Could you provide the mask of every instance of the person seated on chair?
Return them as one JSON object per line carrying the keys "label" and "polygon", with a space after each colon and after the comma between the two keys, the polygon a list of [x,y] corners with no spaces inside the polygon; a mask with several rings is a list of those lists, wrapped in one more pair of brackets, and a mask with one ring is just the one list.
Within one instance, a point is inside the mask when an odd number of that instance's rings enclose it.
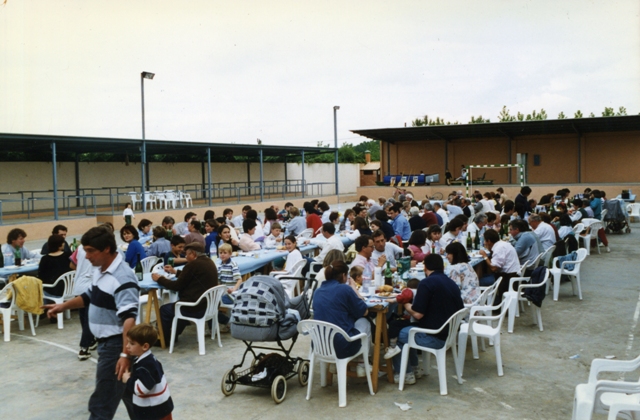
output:
{"label": "person seated on chair", "polygon": [[396,235],[395,234],[393,227],[390,223],[388,213],[384,210],[380,210],[375,213],[376,220],[380,222],[380,228],[383,232],[385,236],[386,240],[388,240]]}
{"label": "person seated on chair", "polygon": [[408,221],[412,232],[417,230],[421,230],[427,227],[426,221],[420,216],[418,207],[410,207],[410,214],[411,216]]}
{"label": "person seated on chair", "polygon": [[192,212],[187,212],[184,217],[184,221],[176,224],[173,227],[173,234],[176,235],[186,236],[189,232],[188,228],[189,224],[189,223],[192,219],[196,219],[197,217],[196,213]]}
{"label": "person seated on chair", "polygon": [[481,250],[480,253],[487,265],[487,268],[494,274],[480,279],[480,286],[491,286],[498,278],[502,277],[502,280],[495,295],[493,305],[498,305],[502,300],[503,293],[507,291],[509,287],[509,279],[516,276],[520,268],[520,264],[516,250],[509,242],[500,240],[498,232],[492,229],[485,231],[484,235],[485,241],[485,248],[491,253],[490,257],[485,250]]}
{"label": "person seated on chair", "polygon": [[401,215],[401,211],[402,207],[398,202],[390,208],[387,213],[390,220],[395,234],[400,236],[403,241],[408,241],[411,235],[411,229],[407,219]]}
{"label": "person seated on chair", "polygon": [[511,242],[516,250],[521,266],[526,262],[531,263],[544,251],[539,236],[530,230],[529,225],[523,220],[518,219],[510,221],[509,228],[512,238]]}
{"label": "person seated on chair", "polygon": [[[354,336],[361,333],[366,333],[369,338],[364,342],[368,345],[371,333],[371,327],[369,321],[365,318],[368,313],[368,308],[364,301],[358,297],[355,282],[347,277],[349,269],[344,261],[335,260],[324,269],[326,279],[314,293],[313,304],[315,320],[327,322],[338,326],[350,336]],[[334,347],[338,358],[346,358],[355,354],[360,350],[361,341],[348,342],[340,335],[336,335],[334,339]]]}
{"label": "person seated on chair", "polygon": [[532,214],[528,220],[529,224],[533,230],[534,233],[538,235],[541,244],[544,251],[545,251],[555,244],[556,240],[555,230],[548,224],[542,221],[540,215],[536,214]]}
{"label": "person seated on chair", "polygon": [[232,234],[233,228],[227,225],[223,224],[218,227],[218,237],[219,239],[218,248],[223,244],[227,243],[233,247],[233,253],[240,250],[239,244],[239,240],[233,238]]}
{"label": "person seated on chair", "polygon": [[161,257],[162,255],[171,251],[171,244],[166,238],[167,232],[164,227],[160,226],[156,226],[153,230],[153,243],[146,249],[146,253],[147,257],[152,256]]}
{"label": "person seated on chair", "polygon": [[[405,303],[404,308],[408,314],[417,320],[417,322],[401,330],[398,339],[398,345],[402,348],[408,341],[409,331],[413,328],[433,329],[438,330],[454,314],[464,307],[459,286],[443,273],[444,265],[442,257],[433,253],[424,258],[424,270],[426,278],[419,282],[413,303]],[[416,334],[415,340],[418,345],[435,349],[439,349],[444,346],[449,332],[447,327],[436,335],[421,333]],[[409,363],[405,380],[405,384],[413,384],[422,374],[418,367],[417,351],[412,348],[409,353]],[[394,379],[398,382],[401,364],[401,355],[398,354],[392,358],[395,375]]]}
{"label": "person seated on chair", "polygon": [[[54,234],[49,237],[47,242],[48,248],[51,252],[41,258],[38,270],[38,278],[45,284],[52,284],[62,275],[70,271],[69,260],[71,253],[64,251],[65,239],[60,235]],[[49,288],[45,289],[45,293],[53,296],[60,297],[64,295],[64,286],[63,282],[59,282],[54,289]]]}
{"label": "person seated on chair", "polygon": [[[193,242],[185,247],[187,264],[179,273],[177,280],[170,280],[157,273],[152,273],[152,279],[167,289],[178,292],[179,302],[195,302],[201,297],[203,293],[219,284],[217,268],[214,262],[204,254],[204,245],[198,242]],[[175,314],[175,302],[160,306],[160,315],[165,342],[169,342],[171,335],[172,324]],[[203,316],[207,306],[207,301],[203,300],[196,307],[185,307],[181,309],[181,314],[190,317],[199,318]],[[182,333],[189,322],[179,318],[175,332],[177,337]],[[165,266],[165,271],[176,275],[176,270],[170,266]]]}
{"label": "person seated on chair", "polygon": [[239,246],[242,251],[246,252],[259,250],[261,249],[260,244],[254,241],[253,236],[256,230],[256,221],[247,217],[243,222],[243,230],[244,232],[240,238],[238,247]]}
{"label": "person seated on chair", "polygon": [[162,227],[166,230],[166,234],[165,238],[170,241],[173,236],[173,227],[175,223],[175,221],[173,217],[169,216],[165,216],[162,221]]}
{"label": "person seated on chair", "polygon": [[138,230],[133,225],[126,225],[121,228],[120,233],[121,239],[128,244],[127,250],[125,256],[125,262],[134,270],[143,258],[147,257],[146,256],[145,250],[138,240],[139,236]]}
{"label": "person seated on chair", "polygon": [[466,181],[468,176],[467,169],[464,164],[462,165],[461,166],[461,176],[457,178],[455,179],[458,180]]}
{"label": "person seated on chair", "polygon": [[152,228],[153,222],[148,219],[142,219],[138,224],[138,241],[144,246],[152,241],[153,235],[151,228]]}
{"label": "person seated on chair", "polygon": [[184,255],[185,242],[183,237],[176,235],[171,238],[170,245],[171,248],[170,251],[161,255],[163,259],[165,265],[169,265],[169,258],[173,258],[173,266],[180,266],[185,265],[187,261]]}
{"label": "person seated on chair", "polygon": [[342,251],[344,251],[344,245],[341,240],[339,236],[335,235],[335,225],[329,222],[322,224],[322,236],[327,240],[320,240],[312,239],[310,242],[318,246],[322,250],[314,259],[315,262],[322,263],[327,254],[332,250],[335,249]]}
{"label": "person seated on chair", "polygon": [[249,205],[245,205],[242,209],[241,214],[232,219],[233,226],[237,228],[241,227],[243,222],[246,218],[247,216],[247,212],[251,210],[253,208]]}
{"label": "person seated on chair", "polygon": [[469,257],[465,248],[461,243],[456,242],[448,245],[445,250],[447,258],[450,264],[447,268],[446,272],[447,276],[453,280],[459,287],[462,299],[465,304],[473,304],[480,295],[479,280],[474,268],[469,263]]}
{"label": "person seated on chair", "polygon": [[382,230],[378,230],[373,232],[372,236],[374,243],[374,249],[371,256],[371,260],[376,267],[386,267],[386,263],[389,262],[390,269],[394,272],[397,270],[397,258],[403,257],[403,248],[393,243],[387,241]]}
{"label": "person seated on chair", "polygon": [[291,219],[288,224],[286,229],[285,236],[293,235],[296,236],[300,235],[307,227],[306,219],[301,215],[299,209],[294,206],[289,207],[289,212]]}
{"label": "person seated on chair", "polygon": [[200,232],[201,227],[201,222],[197,220],[190,220],[188,227],[189,232],[184,238],[186,246],[194,242],[198,242],[204,246],[206,242],[205,238]]}
{"label": "person seated on chair", "polygon": [[[70,248],[66,240],[67,233],[68,229],[63,225],[56,225],[52,230],[52,235],[60,235],[65,239],[64,244],[64,251],[70,254],[72,253]],[[48,241],[44,243],[40,253],[42,256],[49,254]]]}
{"label": "person seated on chair", "polygon": [[22,259],[23,261],[27,259],[40,259],[41,255],[36,252],[30,251],[24,247],[24,243],[27,236],[26,232],[22,229],[18,228],[13,228],[7,235],[7,243],[2,245],[1,250],[3,255],[6,254],[11,254]]}

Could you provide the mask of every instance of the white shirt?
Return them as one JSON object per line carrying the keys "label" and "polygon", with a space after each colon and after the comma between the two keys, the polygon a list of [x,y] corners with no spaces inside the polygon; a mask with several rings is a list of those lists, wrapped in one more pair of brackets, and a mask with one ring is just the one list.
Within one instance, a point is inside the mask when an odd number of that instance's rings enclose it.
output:
{"label": "white shirt", "polygon": [[519,259],[515,249],[509,242],[503,241],[499,241],[493,245],[491,252],[491,262],[493,266],[498,267],[498,273],[517,273],[520,269]]}
{"label": "white shirt", "polygon": [[386,255],[386,261],[390,263],[390,267],[395,268],[398,266],[396,260],[397,256],[402,256],[404,249],[390,242],[386,242],[385,246],[385,250],[381,252],[376,249],[375,248],[372,254],[371,260],[375,266],[378,266],[379,259],[382,255]]}
{"label": "white shirt", "polygon": [[329,219],[331,212],[330,208],[329,210],[324,211],[321,217],[321,219],[322,223],[326,223],[331,221]]}
{"label": "white shirt", "polygon": [[555,232],[553,228],[548,224],[542,221],[534,231],[539,237],[543,248],[545,251],[555,244]]}
{"label": "white shirt", "polygon": [[482,212],[486,214],[487,212],[492,211],[490,212],[495,212],[495,206],[493,201],[492,200],[482,199],[480,202],[483,206]]}
{"label": "white shirt", "polygon": [[337,249],[344,252],[344,246],[339,236],[333,235],[325,240],[322,238],[312,239],[310,242],[318,246],[322,250],[319,255],[313,259],[317,262],[323,262],[325,257],[330,250]]}
{"label": "white shirt", "polygon": [[449,219],[448,215],[444,209],[440,208],[441,209],[438,209],[436,213],[441,216],[441,217],[443,221],[443,225],[449,223]]}
{"label": "white shirt", "polygon": [[242,228],[242,224],[244,220],[244,217],[240,214],[232,219],[232,224],[233,222],[234,227],[238,228]]}

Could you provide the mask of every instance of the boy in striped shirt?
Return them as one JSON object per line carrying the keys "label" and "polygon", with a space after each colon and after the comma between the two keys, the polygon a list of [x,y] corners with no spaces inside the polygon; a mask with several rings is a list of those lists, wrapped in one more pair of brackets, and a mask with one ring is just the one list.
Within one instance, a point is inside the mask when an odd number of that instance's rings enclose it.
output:
{"label": "boy in striped shirt", "polygon": [[174,407],[161,363],[155,357],[151,352],[150,348],[158,339],[158,334],[154,327],[144,323],[132,327],[127,333],[127,341],[126,348],[128,353],[136,358],[131,370],[124,373],[121,380],[126,384],[126,390],[133,395],[133,411],[138,419],[146,419],[171,420]]}

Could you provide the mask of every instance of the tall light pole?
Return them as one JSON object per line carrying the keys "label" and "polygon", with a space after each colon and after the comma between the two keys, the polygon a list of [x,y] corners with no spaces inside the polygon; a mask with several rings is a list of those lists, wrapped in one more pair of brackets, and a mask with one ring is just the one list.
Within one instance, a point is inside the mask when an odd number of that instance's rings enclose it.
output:
{"label": "tall light pole", "polygon": [[145,130],[145,118],[144,95],[144,79],[148,79],[152,80],[156,74],[142,71],[141,74],[141,96],[142,118],[142,136],[141,159],[141,171],[142,181],[141,185],[142,189],[141,193],[142,197],[142,212],[146,211],[145,178],[146,153]]}
{"label": "tall light pole", "polygon": [[339,198],[338,175],[338,151],[337,128],[337,111],[341,108],[338,106],[333,106],[334,126],[334,136],[335,158],[335,190],[337,201],[338,209],[340,206]]}

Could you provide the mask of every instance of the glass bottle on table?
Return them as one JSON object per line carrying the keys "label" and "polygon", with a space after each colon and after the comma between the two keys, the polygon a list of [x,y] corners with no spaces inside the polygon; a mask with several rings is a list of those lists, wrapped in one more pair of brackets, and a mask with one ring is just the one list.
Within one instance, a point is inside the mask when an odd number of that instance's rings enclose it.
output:
{"label": "glass bottle on table", "polygon": [[479,250],[480,248],[480,238],[479,231],[476,231],[473,242],[474,244],[474,250]]}
{"label": "glass bottle on table", "polygon": [[21,266],[21,251],[22,250],[18,249],[14,251],[14,264],[17,266]]}
{"label": "glass bottle on table", "polygon": [[385,285],[393,285],[393,279],[392,281],[393,274],[390,266],[390,262],[388,260],[386,263],[386,267],[384,273],[384,281]]}

